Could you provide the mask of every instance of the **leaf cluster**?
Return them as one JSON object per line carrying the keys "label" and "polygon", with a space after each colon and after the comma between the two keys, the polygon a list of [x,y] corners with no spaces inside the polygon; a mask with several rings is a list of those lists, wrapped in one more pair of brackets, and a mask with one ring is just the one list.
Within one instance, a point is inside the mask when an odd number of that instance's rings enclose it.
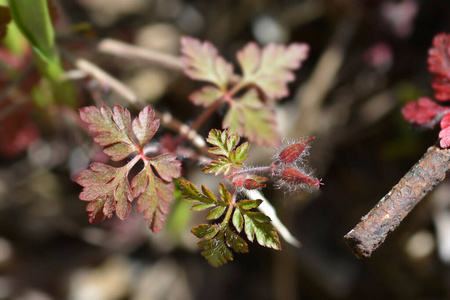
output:
{"label": "leaf cluster", "polygon": [[209,42],[202,42],[190,37],[183,37],[181,41],[182,45],[182,59],[185,66],[185,74],[192,79],[208,82],[206,86],[192,93],[189,98],[193,103],[207,107],[227,102],[229,108],[223,120],[223,128],[227,128],[232,133],[237,133],[241,136],[247,137],[250,141],[269,146],[277,146],[280,142],[276,126],[274,106],[274,102],[288,95],[287,84],[295,79],[293,71],[301,66],[302,61],[306,59],[309,49],[307,45],[296,43],[286,46],[271,44],[261,49],[256,43],[250,43],[237,53],[237,60],[242,71],[241,77],[234,73],[233,65],[220,56],[216,48]]}
{"label": "leaf cluster", "polygon": [[192,204],[192,210],[197,211],[210,210],[207,216],[207,220],[216,220],[223,218],[221,222],[216,224],[202,224],[197,226],[192,229],[192,233],[197,237],[203,239],[197,245],[204,250],[202,254],[211,265],[218,267],[233,259],[233,254],[231,250],[238,253],[244,253],[248,252],[248,243],[238,234],[244,230],[248,240],[253,242],[255,238],[260,245],[279,250],[281,247],[277,233],[273,226],[270,223],[270,218],[260,212],[251,211],[260,205],[263,200],[241,200],[237,204],[222,182],[219,187],[220,198],[216,198],[211,191],[202,185],[201,190],[191,183],[185,180],[180,180],[180,191],[185,201]]}
{"label": "leaf cluster", "polygon": [[[121,161],[134,154],[134,158],[121,167],[114,167],[101,163],[92,163],[90,167],[79,174],[76,181],[84,187],[79,199],[90,202],[87,206],[91,223],[95,223],[111,217],[114,212],[121,219],[125,219],[131,211],[131,202],[137,197],[138,211],[143,213],[152,231],[156,233],[161,230],[173,198],[174,185],[173,180],[181,175],[181,162],[177,160],[175,154],[165,153],[155,157],[148,158],[143,151],[144,147],[153,137],[159,126],[159,120],[154,119],[155,113],[149,106],[145,107],[132,122],[129,111],[117,104],[113,110],[107,107],[96,108],[91,106],[80,109],[80,117],[88,126],[89,131],[93,134],[94,141],[104,148],[104,152],[114,161]],[[130,182],[129,177],[130,171],[140,159],[143,163],[143,168]],[[136,138],[136,142],[132,136],[132,132]]]}

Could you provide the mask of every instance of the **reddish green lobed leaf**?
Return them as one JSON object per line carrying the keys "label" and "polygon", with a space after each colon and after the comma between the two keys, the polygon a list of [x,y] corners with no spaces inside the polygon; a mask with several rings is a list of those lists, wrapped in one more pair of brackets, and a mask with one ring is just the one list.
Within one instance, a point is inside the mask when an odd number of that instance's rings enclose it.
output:
{"label": "reddish green lobed leaf", "polygon": [[132,125],[133,131],[139,143],[141,150],[148,143],[157,131],[159,127],[159,120],[154,120],[155,114],[153,110],[150,106],[146,106],[139,114],[139,116],[133,120]]}
{"label": "reddish green lobed leaf", "polygon": [[170,209],[170,203],[174,198],[173,193],[175,189],[175,186],[173,182],[168,182],[156,177],[148,163],[145,163],[144,169],[137,175],[133,179],[131,184],[134,193],[134,197],[139,197],[137,201],[139,212],[144,212],[144,217],[148,222],[149,227],[154,233],[158,233],[161,230],[166,219],[166,216]]}
{"label": "reddish green lobed leaf", "polygon": [[[83,190],[80,194],[80,199],[86,201],[96,201],[99,199],[104,199],[104,201],[96,202],[96,205],[105,205],[103,212],[105,216],[110,217],[115,209],[117,216],[121,219],[125,219],[128,215],[131,209],[130,202],[134,199],[127,177],[129,170],[132,166],[128,165],[121,168],[116,168],[100,163],[92,163],[90,168],[81,172],[76,179],[77,183],[84,187]],[[92,220],[94,215],[98,215],[98,208],[93,208],[95,204],[89,204],[89,209],[91,218]],[[102,219],[102,217],[97,217],[93,219]]]}
{"label": "reddish green lobed leaf", "polygon": [[99,109],[92,106],[80,108],[80,113],[81,119],[88,124],[89,131],[94,134],[94,141],[105,148],[104,152],[111,157],[112,160],[119,161],[124,159],[133,152],[140,150],[131,138],[130,125],[130,112],[119,105],[115,105],[113,113],[110,108],[105,106]]}
{"label": "reddish green lobed leaf", "polygon": [[147,160],[155,169],[160,177],[164,180],[169,182],[176,178],[181,177],[181,163],[174,154],[166,153],[153,158],[148,158]]}
{"label": "reddish green lobed leaf", "polygon": [[190,37],[182,37],[181,41],[182,49],[181,48],[182,56],[182,60],[185,65],[184,71],[187,76],[193,79],[211,82],[217,86],[222,91],[226,90],[232,74],[233,74],[233,69],[232,65],[228,63],[219,55],[217,50],[211,43],[207,42],[202,43],[198,40]]}
{"label": "reddish green lobed leaf", "polygon": [[243,72],[243,83],[256,85],[271,99],[279,99],[289,94],[287,84],[295,79],[295,77],[292,71],[300,67],[302,62],[307,58],[309,47],[305,44],[299,44],[297,43],[286,46],[270,44],[262,50],[254,43],[250,43],[237,53],[237,58]]}

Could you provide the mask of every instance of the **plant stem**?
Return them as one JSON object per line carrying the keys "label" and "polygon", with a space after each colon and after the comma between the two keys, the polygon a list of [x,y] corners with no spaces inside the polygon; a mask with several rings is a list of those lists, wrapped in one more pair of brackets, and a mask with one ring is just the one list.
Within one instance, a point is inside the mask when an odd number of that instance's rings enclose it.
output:
{"label": "plant stem", "polygon": [[369,257],[384,241],[388,234],[397,228],[401,222],[426,194],[433,190],[435,186],[445,178],[446,173],[450,168],[450,149],[442,149],[436,146],[431,146],[423,156],[403,177],[396,186],[394,186],[388,194],[380,200],[376,206],[366,215],[362,219],[353,229],[344,236],[344,240],[350,247],[352,251],[358,258]]}

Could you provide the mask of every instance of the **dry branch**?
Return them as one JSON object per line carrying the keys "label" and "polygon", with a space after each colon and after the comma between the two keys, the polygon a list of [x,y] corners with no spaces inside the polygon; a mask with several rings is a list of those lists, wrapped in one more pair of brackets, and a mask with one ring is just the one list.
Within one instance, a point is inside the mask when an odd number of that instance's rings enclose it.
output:
{"label": "dry branch", "polygon": [[446,173],[450,167],[450,149],[442,149],[437,146],[431,146],[423,156],[403,177],[396,186],[394,186],[388,194],[382,198],[374,208],[366,215],[361,220],[353,229],[344,236],[344,239],[350,247],[352,251],[358,258],[369,257],[384,241],[388,234],[397,228],[401,222],[415,206],[428,193],[433,190],[435,186],[445,178]]}

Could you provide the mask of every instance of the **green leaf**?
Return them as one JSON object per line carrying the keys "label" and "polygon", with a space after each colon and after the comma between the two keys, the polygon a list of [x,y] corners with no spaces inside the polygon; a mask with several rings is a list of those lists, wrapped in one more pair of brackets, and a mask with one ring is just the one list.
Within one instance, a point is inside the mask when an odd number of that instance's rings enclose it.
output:
{"label": "green leaf", "polygon": [[112,160],[117,161],[124,159],[134,151],[140,152],[140,148],[135,144],[131,137],[130,126],[130,112],[119,105],[115,105],[113,113],[109,107],[104,106],[100,110],[94,106],[84,107],[80,109],[80,115],[82,120],[88,124],[88,128],[94,135],[94,141],[104,147],[104,152],[111,157]]}
{"label": "green leaf", "polygon": [[209,148],[209,152],[214,154],[221,155],[218,159],[213,161],[203,168],[203,172],[208,173],[215,173],[215,176],[223,172],[225,176],[229,174],[233,167],[239,167],[243,166],[242,161],[248,158],[247,152],[250,144],[246,142],[234,150],[239,140],[239,136],[235,134],[229,135],[227,131],[222,132],[218,130],[214,129],[210,131],[207,141],[216,147]]}
{"label": "green leaf", "polygon": [[241,232],[243,228],[244,220],[242,215],[239,210],[235,210],[233,214],[232,222],[238,232]]}
{"label": "green leaf", "polygon": [[209,133],[207,140],[209,144],[216,146],[209,149],[208,151],[213,154],[222,155],[226,157],[229,157],[231,153],[234,149],[236,145],[239,141],[239,137],[237,134],[233,134],[229,135],[228,131],[221,131],[216,129],[212,129]]}
{"label": "green leaf", "polygon": [[208,240],[213,238],[222,228],[222,225],[201,224],[191,229],[191,231],[196,237],[201,238]]}
{"label": "green leaf", "polygon": [[[111,217],[114,210],[120,219],[125,219],[128,215],[131,209],[130,203],[134,199],[133,194],[127,179],[128,173],[134,163],[130,163],[121,168],[115,168],[105,164],[99,163],[92,163],[90,168],[81,172],[76,179],[77,183],[84,187],[79,196],[81,200],[92,202],[88,205],[88,211],[90,211],[90,219],[92,223],[103,220],[104,216]],[[99,210],[103,207],[103,218]]]}
{"label": "green leaf", "polygon": [[223,214],[224,212],[227,207],[225,206],[219,206],[217,207],[216,207],[210,211],[206,218],[209,220],[212,220],[220,218]]}
{"label": "green leaf", "polygon": [[236,133],[249,139],[249,140],[265,146],[276,146],[280,144],[280,140],[275,119],[275,112],[265,104],[261,102],[255,89],[251,89],[240,98],[232,102],[229,110],[223,121],[223,127],[228,129],[231,133]]}
{"label": "green leaf", "polygon": [[148,221],[149,228],[155,233],[157,233],[161,230],[166,219],[166,216],[170,209],[170,203],[174,198],[173,194],[175,187],[173,182],[168,182],[156,177],[148,163],[145,163],[144,169],[137,175],[133,179],[131,184],[134,197],[139,197],[137,201],[138,208],[138,212],[144,212],[144,219]]}
{"label": "green leaf", "polygon": [[72,83],[67,81],[61,81],[61,77],[64,73],[60,58],[55,46],[55,35],[47,2],[47,0],[10,0],[9,5],[12,17],[15,23],[25,37],[31,45],[33,53],[33,57],[39,71],[50,81],[55,98],[62,103],[75,107],[75,89]]}
{"label": "green leaf", "polygon": [[[244,226],[246,234],[248,239],[253,242],[255,235],[257,240],[260,245],[278,250],[282,249],[279,240],[278,235],[274,227],[270,223],[270,218],[263,213],[250,211],[248,210],[255,208],[259,206],[262,200],[243,200],[236,205],[236,210],[233,217],[233,223],[238,231],[242,230],[242,221],[240,220],[243,216],[244,222]],[[238,213],[241,214],[241,217],[235,215]]]}
{"label": "green leaf", "polygon": [[243,72],[243,82],[248,85],[255,85],[271,99],[281,99],[289,94],[287,84],[296,78],[292,71],[299,68],[302,62],[307,58],[309,47],[305,44],[294,43],[287,47],[282,45],[270,44],[261,50],[255,43],[250,43],[237,53],[237,58]]}
{"label": "green leaf", "polygon": [[223,91],[213,86],[208,85],[192,93],[189,97],[189,98],[193,103],[197,105],[201,105],[207,107],[214,103],[216,101],[220,99],[223,95]]}
{"label": "green leaf", "polygon": [[205,250],[201,253],[205,258],[208,262],[210,264],[215,267],[219,267],[223,265],[229,261],[233,261],[233,255],[227,246],[225,242],[224,235],[224,231],[220,231],[214,239],[200,241],[197,245],[201,248]]}
{"label": "green leaf", "polygon": [[205,81],[213,83],[222,91],[226,90],[233,72],[233,68],[231,64],[227,63],[222,57],[218,55],[218,51],[211,43],[207,42],[202,43],[198,40],[190,37],[182,37],[181,42],[182,61],[185,65],[184,71],[186,75],[193,79]]}
{"label": "green leaf", "polygon": [[227,226],[226,225],[225,234],[226,244],[234,250],[235,252],[240,253],[247,253],[248,251],[248,246],[244,239],[239,236],[239,235],[235,233]]}
{"label": "green leaf", "polygon": [[223,223],[219,225],[212,225],[202,224],[192,229],[192,233],[196,236],[205,240],[199,242],[197,245],[204,250],[202,254],[211,265],[218,267],[233,259],[233,255],[228,246],[238,253],[244,253],[248,252],[248,246],[244,239],[243,239],[229,228],[227,223]]}
{"label": "green leaf", "polygon": [[197,203],[191,209],[198,211],[201,211],[205,209],[217,206],[220,206],[220,202],[217,199],[209,189],[202,185],[202,191],[200,192],[194,184],[188,181],[184,180],[179,180],[180,187],[180,191],[183,197],[183,200],[189,203]]}

